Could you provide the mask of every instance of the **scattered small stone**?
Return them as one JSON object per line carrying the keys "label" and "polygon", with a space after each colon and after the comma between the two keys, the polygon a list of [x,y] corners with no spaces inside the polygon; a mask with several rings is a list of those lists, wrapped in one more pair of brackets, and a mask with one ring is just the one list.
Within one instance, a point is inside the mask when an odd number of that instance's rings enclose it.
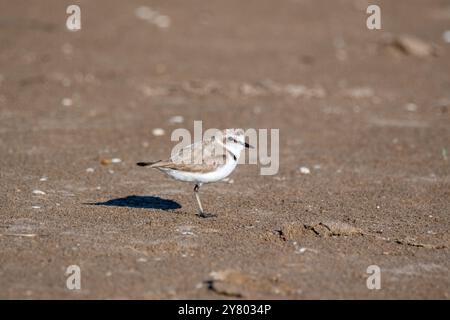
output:
{"label": "scattered small stone", "polygon": [[195,285],[195,289],[201,289],[203,287],[203,283],[201,282],[200,282]]}
{"label": "scattered small stone", "polygon": [[93,173],[95,171],[94,168],[90,168],[92,167],[86,169],[87,174],[88,173]]}
{"label": "scattered small stone", "polygon": [[235,183],[234,182],[234,179],[230,178],[226,178],[221,181],[231,184]]}
{"label": "scattered small stone", "polygon": [[306,252],[307,248],[303,247],[299,248],[296,248],[296,253],[300,254],[304,254],[302,253]]}
{"label": "scattered small stone", "polygon": [[145,262],[149,261],[145,258],[142,257],[138,259],[137,258],[137,262]]}
{"label": "scattered small stone", "polygon": [[107,171],[111,174],[114,174],[114,170],[110,169]]}
{"label": "scattered small stone", "polygon": [[39,209],[42,207],[38,206],[32,206],[33,209]]}
{"label": "scattered small stone", "polygon": [[[115,164],[122,162],[123,161],[119,158],[114,158],[110,159],[106,158],[105,159],[101,159],[100,162],[102,165],[106,165]],[[89,168],[86,170],[87,171]],[[90,169],[92,169],[91,167]]]}
{"label": "scattered small stone", "polygon": [[102,165],[108,165],[112,163],[111,159],[101,159],[100,162]]}
{"label": "scattered small stone", "polygon": [[141,143],[142,147],[147,148],[148,148],[150,144],[148,143],[150,142],[144,141]]}
{"label": "scattered small stone", "polygon": [[70,98],[63,98],[61,102],[63,106],[68,107],[72,106],[73,104],[73,100]]}
{"label": "scattered small stone", "polygon": [[39,181],[43,182],[48,180],[48,178],[44,176],[45,177],[41,177]]}
{"label": "scattered small stone", "polygon": [[182,116],[174,116],[169,119],[169,123],[174,124],[180,124],[184,122],[184,117]]}
{"label": "scattered small stone", "polygon": [[188,235],[193,236],[195,235],[193,231],[192,232],[192,227],[190,226],[181,226],[177,228],[176,227],[176,231],[182,234],[183,235]]}
{"label": "scattered small stone", "polygon": [[428,43],[414,36],[408,35],[402,35],[395,37],[391,44],[393,46],[405,54],[423,58],[435,55],[436,51],[434,47]]}
{"label": "scattered small stone", "polygon": [[137,17],[144,20],[150,20],[154,18],[156,14],[156,11],[155,11],[150,8],[146,6],[141,6],[137,8],[136,7],[135,13],[136,17]]}
{"label": "scattered small stone", "polygon": [[170,18],[166,15],[162,15],[157,11],[152,9],[152,8],[145,6],[139,6],[135,11],[135,15],[140,19],[145,20],[150,23],[155,24],[157,27],[162,28],[167,28],[169,27],[171,22]]}
{"label": "scattered small stone", "polygon": [[155,24],[160,28],[166,28],[170,27],[171,21],[169,16],[165,15],[159,15],[153,20],[154,24]]}
{"label": "scattered small stone", "polygon": [[160,128],[156,128],[152,130],[152,134],[155,136],[163,136],[165,133],[164,129]]}
{"label": "scattered small stone", "polygon": [[39,190],[33,190],[33,192],[32,193],[36,195],[44,195],[47,194],[43,191]]}
{"label": "scattered small stone", "polygon": [[409,103],[405,105],[405,109],[410,112],[416,112],[418,108],[419,107],[415,104],[413,103]]}
{"label": "scattered small stone", "polygon": [[302,166],[301,168],[300,166],[300,172],[303,174],[310,174],[310,169],[307,167]]}
{"label": "scattered small stone", "polygon": [[450,43],[450,30],[446,30],[443,34],[443,38],[444,42],[449,43]]}

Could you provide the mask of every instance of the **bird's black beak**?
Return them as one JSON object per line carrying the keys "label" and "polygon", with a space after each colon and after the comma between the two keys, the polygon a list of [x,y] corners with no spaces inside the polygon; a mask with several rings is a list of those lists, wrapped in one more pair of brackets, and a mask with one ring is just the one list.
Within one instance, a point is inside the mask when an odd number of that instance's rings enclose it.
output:
{"label": "bird's black beak", "polygon": [[247,149],[248,148],[254,149],[254,147],[249,144],[246,142],[245,141],[244,145]]}

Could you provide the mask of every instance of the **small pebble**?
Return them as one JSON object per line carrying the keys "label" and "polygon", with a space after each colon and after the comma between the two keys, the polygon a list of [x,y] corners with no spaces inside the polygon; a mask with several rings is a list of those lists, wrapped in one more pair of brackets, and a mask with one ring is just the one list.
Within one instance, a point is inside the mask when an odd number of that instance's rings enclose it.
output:
{"label": "small pebble", "polygon": [[32,193],[36,195],[45,195],[46,193],[40,190],[33,190],[33,192]]}
{"label": "small pebble", "polygon": [[100,162],[102,165],[108,165],[112,163],[111,160],[112,159],[101,159]]}
{"label": "small pebble", "polygon": [[416,104],[412,103],[409,103],[405,105],[405,109],[410,112],[413,112],[417,111],[418,107]]}
{"label": "small pebble", "polygon": [[162,136],[166,133],[165,132],[162,128],[156,128],[152,130],[152,134],[155,136]]}
{"label": "small pebble", "polygon": [[153,20],[154,24],[155,24],[160,28],[166,28],[170,27],[170,25],[171,21],[169,17],[165,15],[159,15]]}
{"label": "small pebble", "polygon": [[303,174],[310,174],[310,169],[307,167],[300,167],[300,172]]}
{"label": "small pebble", "polygon": [[425,57],[432,56],[435,52],[433,46],[423,40],[411,35],[402,35],[397,37],[394,41],[394,45],[404,53],[408,55],[412,55],[418,57],[424,58]]}
{"label": "small pebble", "polygon": [[115,163],[119,163],[123,161],[119,158],[114,158],[110,160],[112,161],[110,162]]}
{"label": "small pebble", "polygon": [[443,33],[443,38],[446,43],[450,43],[450,30],[448,30]]}
{"label": "small pebble", "polygon": [[174,124],[180,124],[184,122],[184,120],[183,116],[174,116],[169,119],[169,123]]}
{"label": "small pebble", "polygon": [[88,168],[87,167],[86,172],[91,173],[95,171],[94,168]]}
{"label": "small pebble", "polygon": [[144,20],[150,20],[154,18],[157,13],[157,12],[146,6],[139,6],[135,11],[135,13],[136,17],[137,17]]}
{"label": "small pebble", "polygon": [[43,181],[41,182],[46,181],[49,179],[46,177],[42,177],[41,179],[40,177],[40,181]]}
{"label": "small pebble", "polygon": [[32,206],[33,209],[39,209],[42,207],[38,206]]}
{"label": "small pebble", "polygon": [[73,105],[73,100],[70,98],[63,98],[61,103],[62,103],[63,106],[68,107]]}
{"label": "small pebble", "polygon": [[300,248],[296,251],[301,254],[305,252],[306,252],[307,249],[303,247],[301,248]]}

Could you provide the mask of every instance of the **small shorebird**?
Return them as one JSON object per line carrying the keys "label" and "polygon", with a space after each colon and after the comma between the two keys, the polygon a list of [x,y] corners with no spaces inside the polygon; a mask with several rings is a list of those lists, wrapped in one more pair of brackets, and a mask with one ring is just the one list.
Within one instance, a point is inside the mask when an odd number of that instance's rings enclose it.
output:
{"label": "small shorebird", "polygon": [[136,164],[139,166],[147,166],[158,169],[176,180],[195,183],[194,192],[199,208],[199,215],[202,217],[210,217],[215,215],[205,213],[202,206],[199,195],[199,189],[203,184],[215,182],[222,180],[232,173],[236,166],[242,150],[245,148],[254,148],[244,141],[246,140],[242,129],[226,129],[222,131],[219,131],[209,139],[192,144],[182,149],[168,160],[152,162],[140,162]]}

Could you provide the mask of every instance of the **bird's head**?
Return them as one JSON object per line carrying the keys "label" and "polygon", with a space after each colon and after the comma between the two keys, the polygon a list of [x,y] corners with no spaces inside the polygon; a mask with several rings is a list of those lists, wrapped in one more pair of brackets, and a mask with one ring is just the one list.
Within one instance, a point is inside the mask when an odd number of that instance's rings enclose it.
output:
{"label": "bird's head", "polygon": [[245,137],[244,130],[242,129],[226,129],[221,132],[222,136],[222,141],[226,148],[237,155],[245,148],[254,148],[254,147],[250,145],[245,141]]}

